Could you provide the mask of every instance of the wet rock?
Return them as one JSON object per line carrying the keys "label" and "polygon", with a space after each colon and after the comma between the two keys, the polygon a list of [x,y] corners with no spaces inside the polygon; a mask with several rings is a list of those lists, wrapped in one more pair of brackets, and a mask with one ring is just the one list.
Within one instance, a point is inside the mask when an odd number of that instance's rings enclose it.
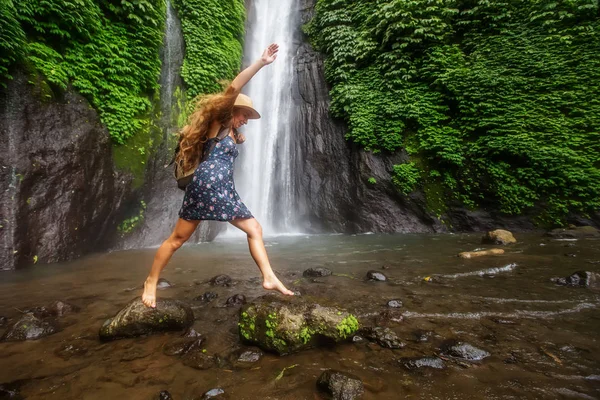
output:
{"label": "wet rock", "polygon": [[423,368],[427,368],[442,369],[446,368],[446,366],[442,359],[435,357],[424,357],[420,358],[404,358],[400,360],[400,363],[406,368],[410,370],[415,370]]}
{"label": "wet rock", "polygon": [[246,298],[244,295],[240,294],[236,294],[236,295],[229,297],[226,301],[225,306],[230,307],[236,306],[240,306],[246,304]]}
{"label": "wet rock", "polygon": [[159,279],[157,282],[157,289],[159,289],[163,290],[169,288],[170,288],[173,286],[170,282],[163,278],[159,278]]}
{"label": "wet rock", "polygon": [[238,362],[245,363],[253,363],[259,361],[262,357],[264,355],[262,351],[258,350],[244,350],[240,355],[237,360]]}
{"label": "wet rock", "polygon": [[88,344],[77,341],[73,342],[64,344],[55,350],[54,354],[59,357],[66,361],[73,357],[81,357],[87,355],[89,350]]}
{"label": "wet rock", "polygon": [[173,400],[172,396],[171,395],[168,391],[164,390],[160,392],[158,396],[158,400]]}
{"label": "wet rock", "polygon": [[214,398],[218,398],[220,399],[225,398],[225,394],[224,390],[219,388],[215,388],[205,392],[201,398],[201,400],[206,400]]}
{"label": "wet rock", "polygon": [[567,277],[563,278],[554,278],[552,281],[559,285],[567,286],[572,287],[584,287],[594,289],[600,289],[600,274],[598,273],[587,271],[578,271]]}
{"label": "wet rock", "polygon": [[567,257],[572,257],[574,258],[578,256],[574,253],[565,253],[564,255]]}
{"label": "wet rock", "polygon": [[387,281],[387,277],[382,273],[378,271],[374,270],[372,270],[367,272],[367,280],[374,281]]}
{"label": "wet rock", "polygon": [[0,341],[12,341],[35,340],[56,333],[58,330],[57,326],[50,322],[42,320],[36,317],[31,312],[24,315],[5,332]]}
{"label": "wet rock", "polygon": [[156,308],[147,307],[142,303],[141,298],[136,298],[128,304],[113,318],[106,321],[100,329],[99,335],[102,340],[110,340],[129,337],[135,337],[156,332],[186,329],[192,325],[194,320],[193,312],[189,306],[177,300],[161,299],[157,299]]}
{"label": "wet rock", "polygon": [[327,370],[321,374],[317,381],[317,387],[331,396],[333,400],[352,400],[360,397],[364,392],[364,385],[360,379],[353,375],[333,370]]}
{"label": "wet rock", "polygon": [[148,357],[151,353],[150,351],[144,348],[140,347],[133,347],[122,354],[121,359],[121,361],[131,361]]}
{"label": "wet rock", "polygon": [[477,348],[473,346],[468,343],[462,342],[452,342],[445,343],[442,347],[442,354],[449,356],[458,358],[470,361],[479,361],[490,356],[490,353],[484,350]]}
{"label": "wet rock", "polygon": [[221,286],[226,287],[231,286],[232,282],[232,279],[228,275],[222,274],[214,277],[210,279],[209,283],[213,286]]}
{"label": "wet rock", "polygon": [[548,232],[544,235],[556,239],[577,239],[595,237],[600,237],[600,231],[592,226],[582,226],[580,227],[574,227],[567,229],[562,228],[554,229]]}
{"label": "wet rock", "polygon": [[393,308],[399,308],[403,306],[403,304],[401,300],[400,300],[394,299],[396,300],[390,300],[387,304],[388,307]]}
{"label": "wet rock", "polygon": [[396,349],[405,347],[405,343],[403,343],[393,331],[388,328],[376,327],[369,327],[360,329],[360,334],[367,339],[374,342],[378,343],[380,346],[392,349]]}
{"label": "wet rock", "polygon": [[194,300],[203,302],[208,303],[217,298],[218,298],[218,294],[213,292],[207,292],[195,298],[194,299]]}
{"label": "wet rock", "polygon": [[358,328],[357,318],[341,308],[322,306],[307,298],[293,296],[283,297],[269,293],[244,306],[240,311],[239,329],[240,337],[246,342],[257,345],[263,350],[275,352],[279,354],[286,354],[314,347],[323,342],[339,342],[351,337]]}
{"label": "wet rock", "polygon": [[428,342],[430,338],[434,335],[434,333],[430,331],[423,331],[419,330],[414,332],[413,333],[416,342]]}
{"label": "wet rock", "polygon": [[193,328],[189,328],[183,335],[182,333],[182,337],[187,338],[197,338],[203,336]]}
{"label": "wet rock", "polygon": [[517,242],[513,235],[510,231],[498,229],[496,230],[487,232],[482,238],[482,244],[490,244],[503,245],[515,243]]}
{"label": "wet rock", "polygon": [[215,357],[209,355],[204,351],[191,351],[184,355],[183,359],[182,357],[183,364],[192,368],[200,370],[204,370],[209,369],[215,366],[216,362]]}
{"label": "wet rock", "polygon": [[321,267],[317,267],[315,268],[310,268],[304,271],[303,274],[304,277],[324,277],[332,275],[332,271],[326,268]]}
{"label": "wet rock", "polygon": [[358,335],[354,335],[352,338],[352,342],[357,343],[361,343],[365,341],[365,340],[362,336]]}
{"label": "wet rock", "polygon": [[6,399],[21,400],[24,398],[20,395],[19,391],[21,386],[27,381],[22,380],[13,382],[0,384],[0,399]]}
{"label": "wet rock", "polygon": [[69,314],[79,312],[80,308],[74,305],[60,301],[55,301],[50,304],[45,306],[37,307],[30,309],[26,311],[34,314],[37,318],[60,317]]}
{"label": "wet rock", "polygon": [[184,355],[193,350],[202,350],[202,346],[204,342],[204,339],[200,337],[201,338],[187,338],[177,339],[172,342],[165,345],[163,349],[163,353],[167,355],[172,356],[178,355],[180,356]]}
{"label": "wet rock", "polygon": [[6,324],[8,321],[7,317],[3,316],[0,316],[0,327],[6,325]]}
{"label": "wet rock", "polygon": [[391,322],[398,323],[403,321],[404,317],[398,309],[387,309],[380,312],[375,319],[373,325],[379,326],[383,326],[387,325]]}
{"label": "wet rock", "polygon": [[504,250],[502,249],[488,249],[490,250],[470,251],[466,252],[462,252],[458,254],[458,257],[468,259],[473,258],[490,255],[499,255],[504,254]]}

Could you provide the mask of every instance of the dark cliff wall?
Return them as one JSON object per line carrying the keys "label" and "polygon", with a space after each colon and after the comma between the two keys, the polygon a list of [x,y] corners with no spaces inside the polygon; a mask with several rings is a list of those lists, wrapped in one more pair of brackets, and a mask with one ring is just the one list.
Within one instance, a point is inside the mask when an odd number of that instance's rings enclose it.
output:
{"label": "dark cliff wall", "polygon": [[129,192],[131,177],[115,171],[112,160],[111,142],[107,130],[100,122],[96,112],[83,97],[69,90],[55,98],[45,84],[32,85],[24,74],[18,74],[0,94],[0,218],[1,222],[0,235],[0,269],[11,269],[37,262],[48,263],[71,259],[92,251],[102,250],[115,232],[119,208]]}

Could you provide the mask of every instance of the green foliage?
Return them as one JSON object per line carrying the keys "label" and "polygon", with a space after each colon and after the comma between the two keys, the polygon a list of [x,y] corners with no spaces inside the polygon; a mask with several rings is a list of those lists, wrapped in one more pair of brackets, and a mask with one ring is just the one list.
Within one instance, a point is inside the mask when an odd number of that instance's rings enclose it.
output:
{"label": "green foliage", "polygon": [[413,189],[421,177],[437,197],[457,199],[469,207],[489,206],[508,214],[536,212],[540,223],[560,226],[569,212],[590,213],[600,209],[600,15],[595,0],[573,0],[562,2],[548,2],[541,0],[516,0],[509,2],[492,2],[488,0],[368,0],[362,1],[318,0],[315,17],[304,28],[315,47],[326,54],[325,74],[332,87],[331,113],[346,120],[349,127],[347,138],[373,151],[406,149],[409,154],[422,160],[418,165],[403,164],[394,168],[393,182],[405,193]]}
{"label": "green foliage", "polygon": [[354,315],[349,315],[343,319],[336,327],[339,333],[341,338],[346,338],[353,334],[358,330],[359,326],[358,321]]}
{"label": "green foliage", "polygon": [[115,142],[121,144],[147,127],[150,113],[152,109],[151,99],[158,91],[158,79],[160,72],[159,48],[162,42],[165,13],[165,4],[163,0],[112,0],[108,1],[90,0],[19,0],[18,13],[11,1],[0,9],[0,19],[2,26],[0,33],[0,78],[9,78],[8,67],[18,61],[33,66],[48,82],[63,90],[70,85],[84,95],[97,110]]}
{"label": "green foliage", "polygon": [[125,220],[118,226],[117,230],[123,235],[127,234],[134,230],[138,225],[144,221],[144,217],[146,208],[146,204],[143,200],[140,203],[140,208],[138,214],[130,218]]}
{"label": "green foliage", "polygon": [[232,80],[239,71],[242,52],[241,44],[243,40],[245,15],[244,0],[175,0],[174,4],[180,17],[186,47],[186,51],[181,73],[187,88],[188,99],[192,99],[201,94],[215,92],[221,90],[219,80]]}
{"label": "green foliage", "polygon": [[372,185],[376,184],[377,182],[375,178],[374,177],[370,177],[368,180],[368,183]]}
{"label": "green foliage", "polygon": [[413,191],[419,182],[421,178],[419,170],[413,162],[409,162],[393,166],[394,175],[392,177],[392,181],[399,191],[406,195]]}

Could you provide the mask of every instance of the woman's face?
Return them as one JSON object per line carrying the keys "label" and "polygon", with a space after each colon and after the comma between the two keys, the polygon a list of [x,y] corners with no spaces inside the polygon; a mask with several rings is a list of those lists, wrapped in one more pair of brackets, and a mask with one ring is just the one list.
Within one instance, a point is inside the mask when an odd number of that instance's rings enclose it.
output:
{"label": "woman's face", "polygon": [[250,111],[243,108],[234,108],[233,115],[233,122],[232,124],[235,129],[237,129],[246,124],[247,124],[248,120],[251,115]]}

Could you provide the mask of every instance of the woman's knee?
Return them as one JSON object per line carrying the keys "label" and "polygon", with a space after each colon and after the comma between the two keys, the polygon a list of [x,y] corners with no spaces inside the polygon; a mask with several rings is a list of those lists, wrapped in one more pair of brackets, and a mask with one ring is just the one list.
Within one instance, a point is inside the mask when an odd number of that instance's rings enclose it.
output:
{"label": "woman's knee", "polygon": [[189,236],[187,237],[175,234],[172,234],[167,241],[170,248],[174,251],[178,250],[189,238]]}
{"label": "woman's knee", "polygon": [[253,239],[258,238],[262,238],[263,233],[262,228],[262,226],[254,218],[250,224],[248,228],[247,233],[248,237]]}

